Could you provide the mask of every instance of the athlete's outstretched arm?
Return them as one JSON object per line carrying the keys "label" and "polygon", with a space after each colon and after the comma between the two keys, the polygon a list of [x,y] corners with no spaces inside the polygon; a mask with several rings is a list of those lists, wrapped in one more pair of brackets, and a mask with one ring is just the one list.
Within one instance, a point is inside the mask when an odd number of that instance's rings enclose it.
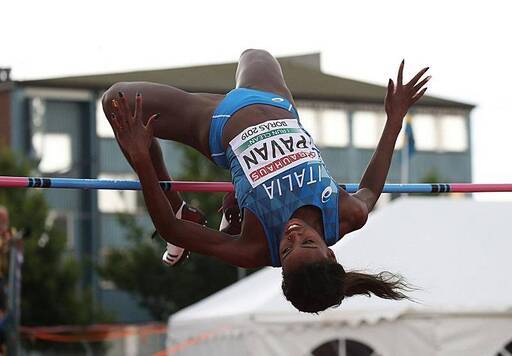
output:
{"label": "athlete's outstretched arm", "polygon": [[373,209],[382,191],[390,166],[393,153],[397,138],[402,127],[403,120],[409,109],[414,103],[422,97],[427,88],[424,86],[431,77],[429,76],[420,81],[420,79],[427,71],[428,67],[421,70],[406,84],[402,84],[404,61],[402,61],[398,73],[396,85],[390,78],[388,85],[387,94],[385,100],[385,110],[387,115],[387,119],[383,132],[376,149],[366,170],[361,180],[359,191],[353,195],[365,203],[369,212]]}
{"label": "athlete's outstretched arm", "polygon": [[148,211],[157,230],[164,239],[173,244],[194,252],[216,257],[228,263],[242,267],[255,267],[251,251],[244,245],[242,240],[215,230],[210,229],[197,224],[181,220],[176,218],[171,206],[159,184],[157,175],[150,160],[149,149],[153,136],[155,122],[159,119],[157,114],[150,116],[145,126],[142,121],[142,96],[137,94],[134,115],[129,107],[125,95],[114,100],[114,114],[111,119],[119,143],[129,156],[139,177],[142,187],[144,197]]}

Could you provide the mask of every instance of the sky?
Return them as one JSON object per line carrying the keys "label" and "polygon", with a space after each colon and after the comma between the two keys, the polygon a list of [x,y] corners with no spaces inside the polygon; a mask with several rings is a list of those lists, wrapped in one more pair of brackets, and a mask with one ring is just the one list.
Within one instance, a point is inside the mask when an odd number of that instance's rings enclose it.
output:
{"label": "sky", "polygon": [[[245,48],[263,48],[278,56],[322,52],[322,70],[328,73],[384,85],[390,77],[394,77],[399,63],[404,58],[406,62],[405,77],[429,65],[432,77],[426,93],[478,105],[472,115],[473,181],[481,183],[512,183],[512,170],[509,155],[512,151],[512,113],[510,87],[512,80],[512,66],[510,6],[507,1],[391,1],[318,1],[261,0],[252,2],[227,0],[207,1],[116,1],[41,1],[3,0],[1,9],[0,32],[2,36],[0,51],[0,67],[11,67],[14,80],[114,72],[235,61]],[[512,200],[512,194],[486,194],[483,199]]]}

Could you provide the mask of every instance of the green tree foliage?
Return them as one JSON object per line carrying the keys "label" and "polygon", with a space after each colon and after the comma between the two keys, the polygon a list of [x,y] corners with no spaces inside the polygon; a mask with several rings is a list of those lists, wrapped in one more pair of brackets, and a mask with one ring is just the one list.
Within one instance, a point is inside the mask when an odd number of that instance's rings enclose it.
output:
{"label": "green tree foliage", "polygon": [[[67,325],[88,324],[93,322],[111,320],[102,311],[94,307],[90,293],[78,289],[81,273],[80,266],[72,254],[68,253],[66,246],[66,234],[56,227],[47,225],[47,218],[49,209],[42,192],[32,189],[0,189],[0,204],[6,206],[10,214],[11,225],[18,229],[30,231],[30,235],[24,240],[24,261],[22,269],[21,310],[21,325]],[[28,176],[30,171],[30,165],[18,156],[6,149],[0,149],[0,171],[2,175],[21,176]]]}
{"label": "green tree foliage", "polygon": [[[112,249],[107,255],[99,270],[102,277],[113,282],[117,287],[136,296],[142,305],[148,309],[156,320],[165,320],[171,314],[184,307],[202,299],[207,296],[231,284],[237,280],[237,269],[215,259],[195,254],[185,263],[177,267],[169,268],[162,264],[161,259],[165,246],[164,242],[159,239],[152,240],[148,237],[151,232],[142,227],[133,216],[120,216],[120,222],[126,231],[126,239],[131,243],[128,248],[118,249]],[[210,181],[229,180],[227,173],[212,164],[194,150],[182,146],[184,174],[174,179],[201,181],[200,180]],[[193,193],[188,193],[183,195],[186,201],[199,208],[207,215],[209,227],[217,228],[220,220],[220,215],[217,211],[221,204],[223,194]]]}
{"label": "green tree foliage", "polygon": [[427,172],[420,181],[422,183],[446,183],[446,181],[442,181],[441,176],[437,170],[433,168],[428,171]]}
{"label": "green tree foliage", "polygon": [[184,307],[193,303],[233,283],[237,279],[236,269],[230,266],[203,256],[194,255],[185,263],[176,267],[170,268],[161,263],[161,257],[166,245],[159,238],[151,241],[148,236],[150,231],[145,231],[136,221],[134,216],[120,216],[120,221],[126,232],[125,238],[130,242],[130,248],[112,249],[107,255],[103,264],[98,268],[102,277],[113,282],[119,288],[136,296],[142,306],[148,309],[155,320],[166,320],[169,315]]}

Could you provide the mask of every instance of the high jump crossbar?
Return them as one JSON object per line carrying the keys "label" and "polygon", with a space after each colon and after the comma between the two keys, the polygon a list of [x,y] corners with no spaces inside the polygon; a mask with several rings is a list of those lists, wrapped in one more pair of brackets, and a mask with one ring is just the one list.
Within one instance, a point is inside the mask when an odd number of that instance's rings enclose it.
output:
{"label": "high jump crossbar", "polygon": [[[52,188],[75,189],[137,190],[141,190],[141,186],[138,180],[87,179],[65,178],[29,177],[0,176],[0,188]],[[465,193],[488,192],[512,192],[512,184],[486,184],[464,183],[416,183],[412,184],[385,184],[383,191],[385,193]],[[183,181],[161,181],[160,184],[163,190],[186,192],[230,192],[234,190],[232,183],[228,182],[205,182]],[[355,183],[350,183],[346,184],[340,184],[341,188],[350,193],[356,192],[359,188],[359,184]]]}

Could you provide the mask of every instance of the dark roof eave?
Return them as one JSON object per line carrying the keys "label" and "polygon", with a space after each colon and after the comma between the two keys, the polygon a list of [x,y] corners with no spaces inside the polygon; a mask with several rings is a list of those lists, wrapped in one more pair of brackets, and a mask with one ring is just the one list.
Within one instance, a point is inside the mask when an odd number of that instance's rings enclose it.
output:
{"label": "dark roof eave", "polygon": [[15,82],[11,81],[7,81],[9,82],[4,82],[0,83],[0,92],[11,91],[12,91],[15,86]]}
{"label": "dark roof eave", "polygon": [[[384,97],[379,100],[375,100],[367,98],[360,98],[340,96],[318,96],[306,94],[298,92],[299,93],[293,93],[294,100],[305,100],[320,101],[336,103],[358,104],[379,105],[384,105]],[[423,100],[419,100],[415,105],[415,107],[430,108],[447,108],[462,109],[470,111],[476,107],[476,105],[466,103],[452,102],[428,96],[427,101]],[[441,101],[432,102],[432,99]]]}
{"label": "dark roof eave", "polygon": [[[25,86],[31,86],[53,88],[84,89],[98,91],[104,90],[116,82],[140,80],[176,86],[184,90],[192,92],[207,92],[224,94],[233,88],[234,84],[233,74],[237,63],[220,64],[152,70],[56,78],[32,80],[19,82]],[[386,90],[385,86],[330,75],[319,70],[283,62],[283,71],[286,76],[291,76],[287,82],[296,100],[312,100],[351,103],[357,103],[382,104]],[[453,108],[471,111],[476,105],[439,98],[426,95],[417,105],[421,107]],[[309,84],[304,86],[304,82]]]}
{"label": "dark roof eave", "polygon": [[[293,94],[295,100],[305,100],[320,101],[338,103],[356,104],[383,105],[384,99],[378,100],[374,100],[367,98],[360,98],[331,95],[333,96],[304,94],[305,93],[295,92]],[[49,88],[60,88],[81,90],[85,89],[99,92],[104,90],[108,87],[103,86],[82,84],[84,85],[71,85],[66,83],[33,81],[23,81],[23,86],[29,86]],[[470,111],[476,107],[476,105],[465,103],[445,101],[444,100],[435,98],[437,100],[443,100],[439,102],[431,102],[419,101],[416,105],[417,107],[430,108],[450,108],[461,109]],[[192,92],[203,91],[207,91],[214,94],[224,94],[230,89],[220,88],[204,88],[182,87],[183,90]],[[427,98],[432,100],[432,97]]]}

